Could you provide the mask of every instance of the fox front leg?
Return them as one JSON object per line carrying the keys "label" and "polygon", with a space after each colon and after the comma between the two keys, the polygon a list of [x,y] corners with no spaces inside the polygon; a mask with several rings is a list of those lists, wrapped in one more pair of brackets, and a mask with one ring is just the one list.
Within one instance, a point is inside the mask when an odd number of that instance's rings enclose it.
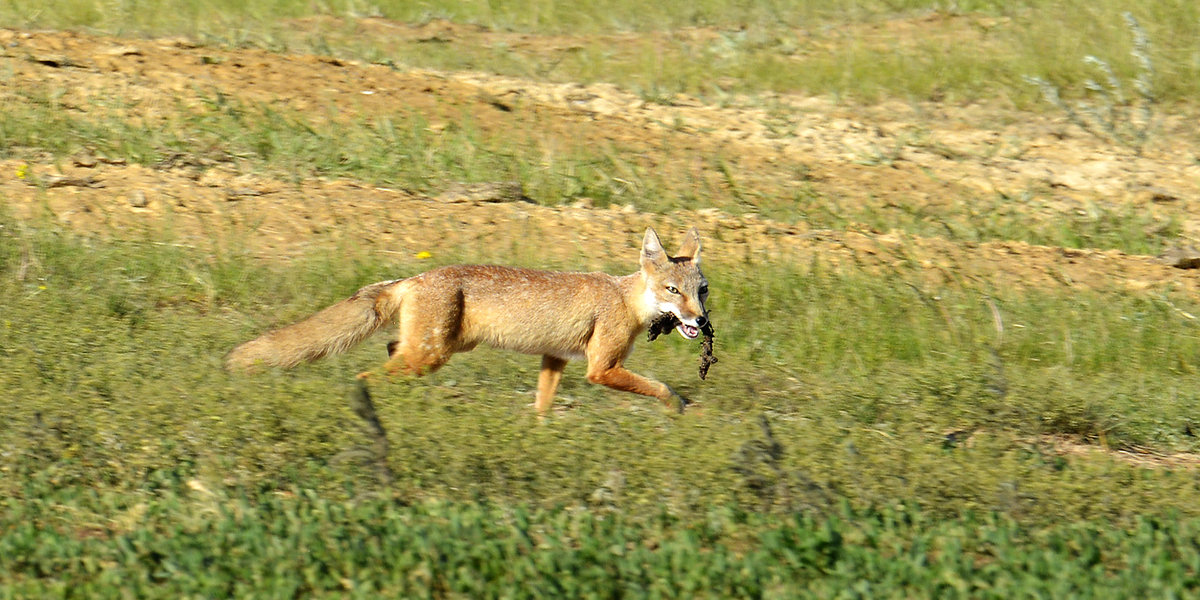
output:
{"label": "fox front leg", "polygon": [[587,377],[589,382],[606,386],[612,389],[659,398],[668,409],[675,407],[682,414],[688,401],[665,384],[632,372],[618,364],[608,366],[596,365],[589,361]]}

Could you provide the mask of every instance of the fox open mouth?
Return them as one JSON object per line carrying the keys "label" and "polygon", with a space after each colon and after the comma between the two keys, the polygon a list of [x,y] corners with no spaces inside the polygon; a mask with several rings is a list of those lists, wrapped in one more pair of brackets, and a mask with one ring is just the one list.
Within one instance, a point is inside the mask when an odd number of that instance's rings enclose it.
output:
{"label": "fox open mouth", "polygon": [[683,324],[675,314],[671,312],[663,312],[654,320],[648,328],[648,340],[652,341],[660,335],[669,334],[672,329],[677,330],[685,339],[696,339],[703,332],[700,328],[691,325]]}

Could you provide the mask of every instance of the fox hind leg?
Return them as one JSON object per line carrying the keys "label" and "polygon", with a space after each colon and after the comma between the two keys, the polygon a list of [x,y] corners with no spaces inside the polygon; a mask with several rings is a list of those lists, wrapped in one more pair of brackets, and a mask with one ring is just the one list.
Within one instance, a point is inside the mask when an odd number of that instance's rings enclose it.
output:
{"label": "fox hind leg", "polygon": [[384,368],[391,376],[400,373],[415,376],[426,375],[435,371],[447,362],[455,352],[469,350],[458,341],[462,310],[461,298],[432,298],[433,294],[415,294],[406,299],[400,311],[398,340],[388,344],[389,359]]}
{"label": "fox hind leg", "polygon": [[418,342],[414,344],[406,344],[403,339],[395,346],[395,351],[385,365],[386,372],[390,375],[402,374],[414,376],[422,376],[432,373],[448,362],[454,352],[444,345]]}

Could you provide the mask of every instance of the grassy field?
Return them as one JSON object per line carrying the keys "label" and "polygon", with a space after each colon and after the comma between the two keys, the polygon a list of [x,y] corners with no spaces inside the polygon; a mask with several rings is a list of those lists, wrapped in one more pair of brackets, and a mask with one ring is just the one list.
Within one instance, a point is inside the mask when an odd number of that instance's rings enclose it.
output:
{"label": "grassy field", "polygon": [[[722,508],[685,520],[666,515],[647,520],[564,509],[542,510],[467,503],[408,506],[378,499],[346,504],[305,492],[293,498],[247,497],[211,499],[209,507],[169,494],[129,508],[138,522],[117,532],[111,527],[47,533],[38,527],[53,510],[30,505],[0,517],[0,525],[12,528],[1,542],[0,568],[16,580],[5,590],[7,597],[61,596],[166,598],[179,597],[477,597],[788,598],[811,595],[826,598],[974,598],[1063,597],[1112,598],[1169,596],[1195,586],[1197,523],[1147,518],[1126,529],[1104,524],[1056,525],[1034,532],[1003,516],[936,520],[909,508],[861,512],[845,509],[821,518],[798,514],[781,520]],[[54,499],[78,506],[79,498],[60,495]],[[56,574],[48,586],[40,573]]]}
{"label": "grassy field", "polygon": [[[640,345],[629,366],[670,383],[698,404],[682,417],[666,414],[655,403],[586,384],[581,364],[570,365],[559,396],[565,409],[540,424],[530,409],[538,359],[484,350],[458,357],[432,378],[371,385],[390,443],[391,486],[380,484],[369,437],[350,408],[352,374],[381,362],[385,339],[295,371],[241,377],[221,370],[221,357],[235,344],[343,298],[367,282],[407,276],[440,264],[483,261],[572,270],[588,263],[582,245],[548,258],[536,240],[442,252],[429,260],[323,246],[286,262],[262,259],[227,241],[209,248],[181,242],[171,230],[74,232],[50,217],[18,220],[0,200],[0,387],[6,391],[0,430],[0,597],[795,597],[1168,597],[1200,593],[1200,480],[1192,457],[1170,467],[1174,453],[1200,453],[1199,300],[1185,292],[1112,289],[1006,289],[963,279],[932,289],[911,264],[876,273],[812,262],[763,262],[705,250],[719,361],[704,383],[695,376],[697,346],[674,337]],[[662,102],[681,91],[719,102],[732,92],[804,91],[863,101],[890,99],[1040,106],[1039,92],[1022,75],[1046,76],[1076,96],[1092,73],[1077,57],[1100,54],[1126,79],[1139,70],[1121,12],[1133,10],[1153,41],[1158,100],[1191,111],[1200,69],[1195,2],[957,2],[813,2],[645,4],[272,2],[11,2],[0,5],[0,25],[29,28],[79,27],[119,35],[187,35],[212,44],[329,53],[404,66],[476,69],[558,81],[613,81]],[[484,136],[466,119],[435,137],[420,114],[401,113],[345,122],[267,108],[219,95],[139,120],[133,103],[64,108],[62,88],[27,87],[3,99],[1,156],[60,163],[84,150],[146,166],[179,152],[291,181],[323,176],[430,191],[449,181],[519,180],[539,199],[590,197],[602,205],[626,200],[610,174],[634,169],[611,151],[581,148],[543,169],[543,148]],[[861,224],[968,241],[998,239],[1154,253],[1176,240],[1178,223],[1117,206],[1055,221],[1006,210],[1010,199],[958,198],[936,221],[916,213],[906,220],[870,208],[822,212],[823,199],[799,193],[738,197],[733,191],[690,188],[647,167],[637,173],[646,213],[713,207],[840,229]],[[447,19],[497,32],[589,36],[563,58],[511,47],[386,41],[361,37],[341,17],[373,15],[417,23]],[[945,36],[913,37],[897,26],[923,15],[940,23]],[[713,28],[716,37],[652,36],[693,27]],[[44,173],[20,170],[15,176],[46,188]],[[607,271],[633,271],[633,254]]]}
{"label": "grassy field", "polygon": [[[696,587],[711,595],[779,595],[788,571],[819,591],[862,576],[882,582],[884,596],[922,590],[1084,590],[1129,568],[1160,570],[1162,577],[1126,580],[1103,593],[1141,593],[1149,585],[1196,586],[1195,531],[1200,488],[1193,471],[1139,467],[1099,452],[1064,457],[1046,436],[1069,435],[1117,446],[1197,451],[1198,383],[1189,359],[1200,340],[1175,312],[1200,310],[1190,297],[1150,299],[1113,293],[1066,297],[1035,293],[1007,296],[963,291],[923,303],[900,275],[881,279],[825,272],[819,264],[743,270],[717,261],[710,266],[721,361],[704,384],[694,378],[695,347],[678,340],[643,345],[633,364],[674,384],[700,404],[682,419],[665,415],[653,401],[628,398],[583,383],[579,365],[570,368],[562,394],[571,410],[539,426],[527,407],[538,361],[485,350],[460,357],[431,379],[375,386],[376,401],[392,442],[393,487],[379,488],[364,436],[346,402],[349,373],[380,359],[382,342],[290,374],[230,376],[219,368],[224,351],[268,325],[303,314],[352,291],[359,283],[415,272],[417,265],[385,265],[362,257],[320,254],[284,269],[170,246],[167,239],[102,243],[5,220],[0,232],[1,382],[12,398],[0,436],[0,501],[5,593],[19,597],[72,588],[153,594],[238,592],[251,573],[212,558],[230,553],[256,565],[251,584],[271,595],[348,589],[463,594],[499,594],[547,570],[562,570],[564,590],[626,585],[654,596],[651,580],[672,572],[678,595]],[[494,563],[509,555],[530,562],[517,573],[496,574]],[[607,574],[588,571],[595,552],[620,558]],[[1009,326],[997,337],[989,297]],[[427,540],[418,550],[405,545],[405,535]],[[1058,578],[1032,578],[1031,564]],[[403,568],[389,548],[407,548]],[[296,558],[292,543],[318,553]],[[105,565],[129,571],[118,578]]]}
{"label": "grassy field", "polygon": [[[0,125],[0,157],[20,158],[43,152],[62,163],[84,151],[151,167],[179,155],[202,161],[237,162],[238,169],[296,183],[312,177],[342,178],[434,194],[456,181],[519,181],[527,194],[545,204],[564,204],[582,197],[601,207],[627,203],[633,190],[641,210],[664,214],[681,209],[717,208],[730,214],[754,213],[785,222],[802,221],[814,228],[842,229],[854,225],[964,241],[1009,240],[1074,248],[1116,249],[1135,254],[1159,254],[1179,237],[1182,207],[1169,207],[1158,215],[1139,207],[1101,202],[1045,220],[1033,212],[1054,201],[1052,189],[1028,189],[1018,197],[977,191],[934,206],[882,205],[878,202],[848,203],[804,185],[765,186],[744,194],[743,185],[687,178],[676,169],[658,169],[635,160],[646,151],[624,153],[620,145],[561,142],[562,147],[538,139],[534,131],[484,130],[465,113],[447,131],[431,132],[428,118],[412,110],[329,119],[327,115],[280,109],[201,91],[199,106],[184,106],[149,117],[136,116],[137,103],[122,104],[103,94],[89,97],[82,112],[62,100],[63,90],[52,86],[29,86],[7,100],[8,116]],[[736,166],[723,164],[729,158],[718,155],[705,158],[732,178]],[[32,170],[22,175],[35,183],[42,174]]]}
{"label": "grassy field", "polygon": [[[680,91],[719,100],[728,93],[778,91],[826,94],[869,101],[887,98],[946,101],[998,100],[1025,108],[1039,105],[1039,92],[1022,78],[1041,75],[1063,86],[1070,97],[1086,93],[1084,82],[1103,76],[1082,60],[1088,54],[1110,62],[1119,76],[1132,78],[1138,70],[1131,34],[1121,15],[1131,11],[1142,23],[1154,46],[1156,98],[1171,104],[1185,103],[1200,92],[1200,63],[1195,40],[1200,39],[1200,9],[1193,1],[1171,0],[1148,4],[1126,0],[993,2],[902,1],[830,2],[799,0],[744,4],[724,1],[643,3],[621,1],[598,3],[539,0],[505,3],[332,1],[317,3],[289,0],[249,3],[213,0],[161,0],[103,3],[73,0],[13,0],[0,7],[0,23],[22,28],[84,28],[116,34],[184,35],[211,43],[337,55],[405,66],[479,70],[554,81],[609,81],[643,93],[649,99],[667,99]],[[502,42],[476,46],[389,40],[387,36],[367,36],[340,18],[375,16],[419,24],[440,18],[499,31],[588,36],[562,53],[546,53]],[[915,36],[905,27],[889,27],[889,19],[923,16],[938,22],[933,33]],[[696,27],[713,28],[720,35],[623,38],[618,34],[667,32]],[[313,17],[333,18],[300,26],[296,20]],[[978,52],[957,52],[968,45]]]}

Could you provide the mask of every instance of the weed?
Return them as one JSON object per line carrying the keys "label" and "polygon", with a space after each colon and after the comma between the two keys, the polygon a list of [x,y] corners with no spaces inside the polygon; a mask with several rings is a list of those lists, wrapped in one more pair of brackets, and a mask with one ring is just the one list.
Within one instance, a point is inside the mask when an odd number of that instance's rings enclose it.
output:
{"label": "weed", "polygon": [[781,510],[788,513],[809,510],[824,510],[831,507],[833,495],[822,486],[799,471],[786,470],[784,459],[785,449],[782,443],[775,435],[766,414],[759,414],[757,424],[763,436],[746,441],[735,454],[731,468],[739,475],[745,488],[761,505],[760,511]]}
{"label": "weed", "polygon": [[55,507],[91,505],[110,517],[107,522],[58,528],[54,510],[43,504],[7,504],[0,517],[0,593],[31,598],[64,593],[147,598],[255,596],[358,597],[629,597],[833,597],[851,590],[877,597],[944,595],[1015,597],[1019,596],[1146,597],[1161,592],[1195,593],[1197,582],[1187,566],[1196,562],[1196,520],[1146,517],[1124,527],[1098,522],[1057,524],[1032,532],[1008,518],[973,514],[939,520],[913,506],[864,511],[843,508],[829,515],[774,519],[717,506],[692,520],[642,519],[561,508],[500,507],[471,502],[398,505],[384,498],[342,504],[302,490],[287,494],[217,494],[195,483],[165,488],[161,494],[131,505],[108,494],[59,493]]}
{"label": "weed", "polygon": [[1080,102],[1073,106],[1061,98],[1059,88],[1045,78],[1026,75],[1025,80],[1039,88],[1045,100],[1062,110],[1071,122],[1090,134],[1125,146],[1142,155],[1154,124],[1153,107],[1157,100],[1154,91],[1155,70],[1150,57],[1150,43],[1146,33],[1132,13],[1127,12],[1122,15],[1133,38],[1131,54],[1136,60],[1139,69],[1132,86],[1138,97],[1137,102],[1129,98],[1124,86],[1109,63],[1093,55],[1086,56],[1083,62],[1093,67],[1104,76],[1102,81],[1091,79],[1084,81],[1084,87],[1098,96],[1095,102]]}

